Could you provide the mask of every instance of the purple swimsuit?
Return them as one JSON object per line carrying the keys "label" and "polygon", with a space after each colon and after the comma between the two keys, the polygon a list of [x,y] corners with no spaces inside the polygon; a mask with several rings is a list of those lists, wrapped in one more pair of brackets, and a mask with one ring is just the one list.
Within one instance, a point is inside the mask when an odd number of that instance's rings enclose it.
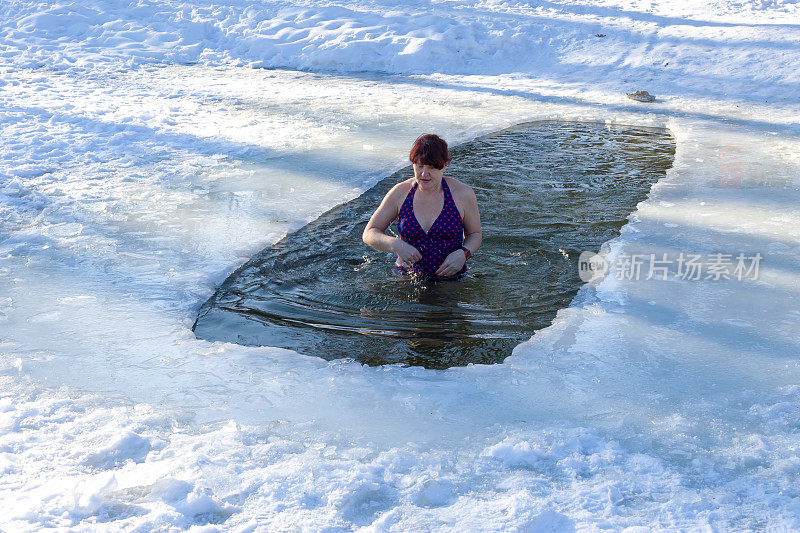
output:
{"label": "purple swimsuit", "polygon": [[[398,226],[401,239],[419,250],[422,258],[409,267],[397,262],[396,266],[403,271],[409,271],[428,276],[434,276],[436,271],[450,253],[461,248],[463,241],[463,223],[462,218],[457,209],[444,176],[441,182],[444,194],[444,204],[441,212],[426,234],[422,228],[413,212],[413,201],[417,186],[416,181],[406,196],[399,213]],[[466,263],[454,277],[459,276],[468,270]]]}

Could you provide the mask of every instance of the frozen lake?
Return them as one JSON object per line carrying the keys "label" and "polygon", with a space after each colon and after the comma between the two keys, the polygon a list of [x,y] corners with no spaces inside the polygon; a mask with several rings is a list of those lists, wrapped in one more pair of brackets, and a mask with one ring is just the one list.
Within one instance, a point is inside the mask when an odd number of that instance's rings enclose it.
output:
{"label": "frozen lake", "polygon": [[[796,128],[769,117],[757,103],[694,105],[689,100],[648,107],[595,95],[573,98],[549,95],[540,87],[498,87],[498,79],[335,74],[197,66],[144,67],[97,76],[23,70],[5,72],[2,85],[4,173],[0,195],[0,371],[0,500],[9,511],[0,520],[3,530],[34,530],[42,527],[159,528],[222,524],[224,529],[248,531],[261,527],[347,530],[368,527],[536,530],[540,528],[714,527],[746,529],[795,524],[800,505],[798,301],[800,282],[800,149]],[[281,349],[198,340],[190,330],[199,307],[226,277],[255,253],[403,167],[409,144],[423,129],[437,132],[454,144],[533,119],[667,128],[676,140],[675,163],[637,206],[621,234],[601,247],[614,269],[600,285],[584,286],[551,325],[517,347],[504,363],[435,370],[397,366],[369,367],[350,360],[327,361]],[[618,276],[624,256],[677,258],[681,254],[762,256],[757,277],[680,279],[671,260],[668,279]]]}

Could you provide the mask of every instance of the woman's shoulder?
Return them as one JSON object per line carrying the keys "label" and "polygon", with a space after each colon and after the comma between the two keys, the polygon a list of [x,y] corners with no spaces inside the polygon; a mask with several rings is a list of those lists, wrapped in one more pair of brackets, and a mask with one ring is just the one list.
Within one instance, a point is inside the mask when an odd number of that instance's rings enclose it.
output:
{"label": "woman's shoulder", "polygon": [[398,189],[396,190],[401,191],[409,192],[414,183],[414,178],[409,178],[405,180],[398,183],[394,185],[393,189]]}
{"label": "woman's shoulder", "polygon": [[387,197],[400,197],[404,198],[408,193],[413,185],[414,179],[410,178],[396,184],[391,188],[387,194]]}
{"label": "woman's shoulder", "polygon": [[447,183],[454,198],[469,200],[475,197],[475,194],[471,186],[455,178],[446,176]]}
{"label": "woman's shoulder", "polygon": [[385,200],[396,205],[399,211],[400,206],[401,206],[413,185],[413,178],[411,178],[396,184],[386,193]]}

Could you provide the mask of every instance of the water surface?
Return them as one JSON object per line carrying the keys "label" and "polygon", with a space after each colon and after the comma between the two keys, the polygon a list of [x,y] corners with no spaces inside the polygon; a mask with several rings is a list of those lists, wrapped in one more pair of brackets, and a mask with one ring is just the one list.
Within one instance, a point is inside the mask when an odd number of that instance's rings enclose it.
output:
{"label": "water surface", "polygon": [[[350,357],[370,365],[400,363],[438,369],[474,363],[499,363],[535,331],[549,325],[558,309],[568,305],[582,283],[577,274],[577,256],[584,250],[597,251],[602,243],[616,236],[637,203],[644,199],[652,184],[665,175],[674,157],[674,141],[665,131],[595,124],[538,122],[520,125],[475,139],[451,149],[452,161],[445,174],[470,184],[476,192],[482,219],[483,245],[469,263],[469,273],[459,281],[435,282],[409,278],[392,272],[393,254],[376,251],[361,243],[361,233],[374,210],[391,186],[414,175],[410,166],[391,175],[354,200],[337,207],[258,254],[231,275],[201,308],[193,329],[199,338],[244,344],[282,347],[329,359]],[[396,221],[389,230],[397,235]]]}

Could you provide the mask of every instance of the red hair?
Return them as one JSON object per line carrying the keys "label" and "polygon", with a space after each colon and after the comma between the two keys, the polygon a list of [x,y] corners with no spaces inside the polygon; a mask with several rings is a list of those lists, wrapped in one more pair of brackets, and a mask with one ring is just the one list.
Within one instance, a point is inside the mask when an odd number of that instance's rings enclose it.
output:
{"label": "red hair", "polygon": [[449,153],[447,143],[437,135],[433,134],[424,134],[417,138],[411,149],[409,156],[410,162],[414,164],[428,165],[441,170],[451,159]]}

